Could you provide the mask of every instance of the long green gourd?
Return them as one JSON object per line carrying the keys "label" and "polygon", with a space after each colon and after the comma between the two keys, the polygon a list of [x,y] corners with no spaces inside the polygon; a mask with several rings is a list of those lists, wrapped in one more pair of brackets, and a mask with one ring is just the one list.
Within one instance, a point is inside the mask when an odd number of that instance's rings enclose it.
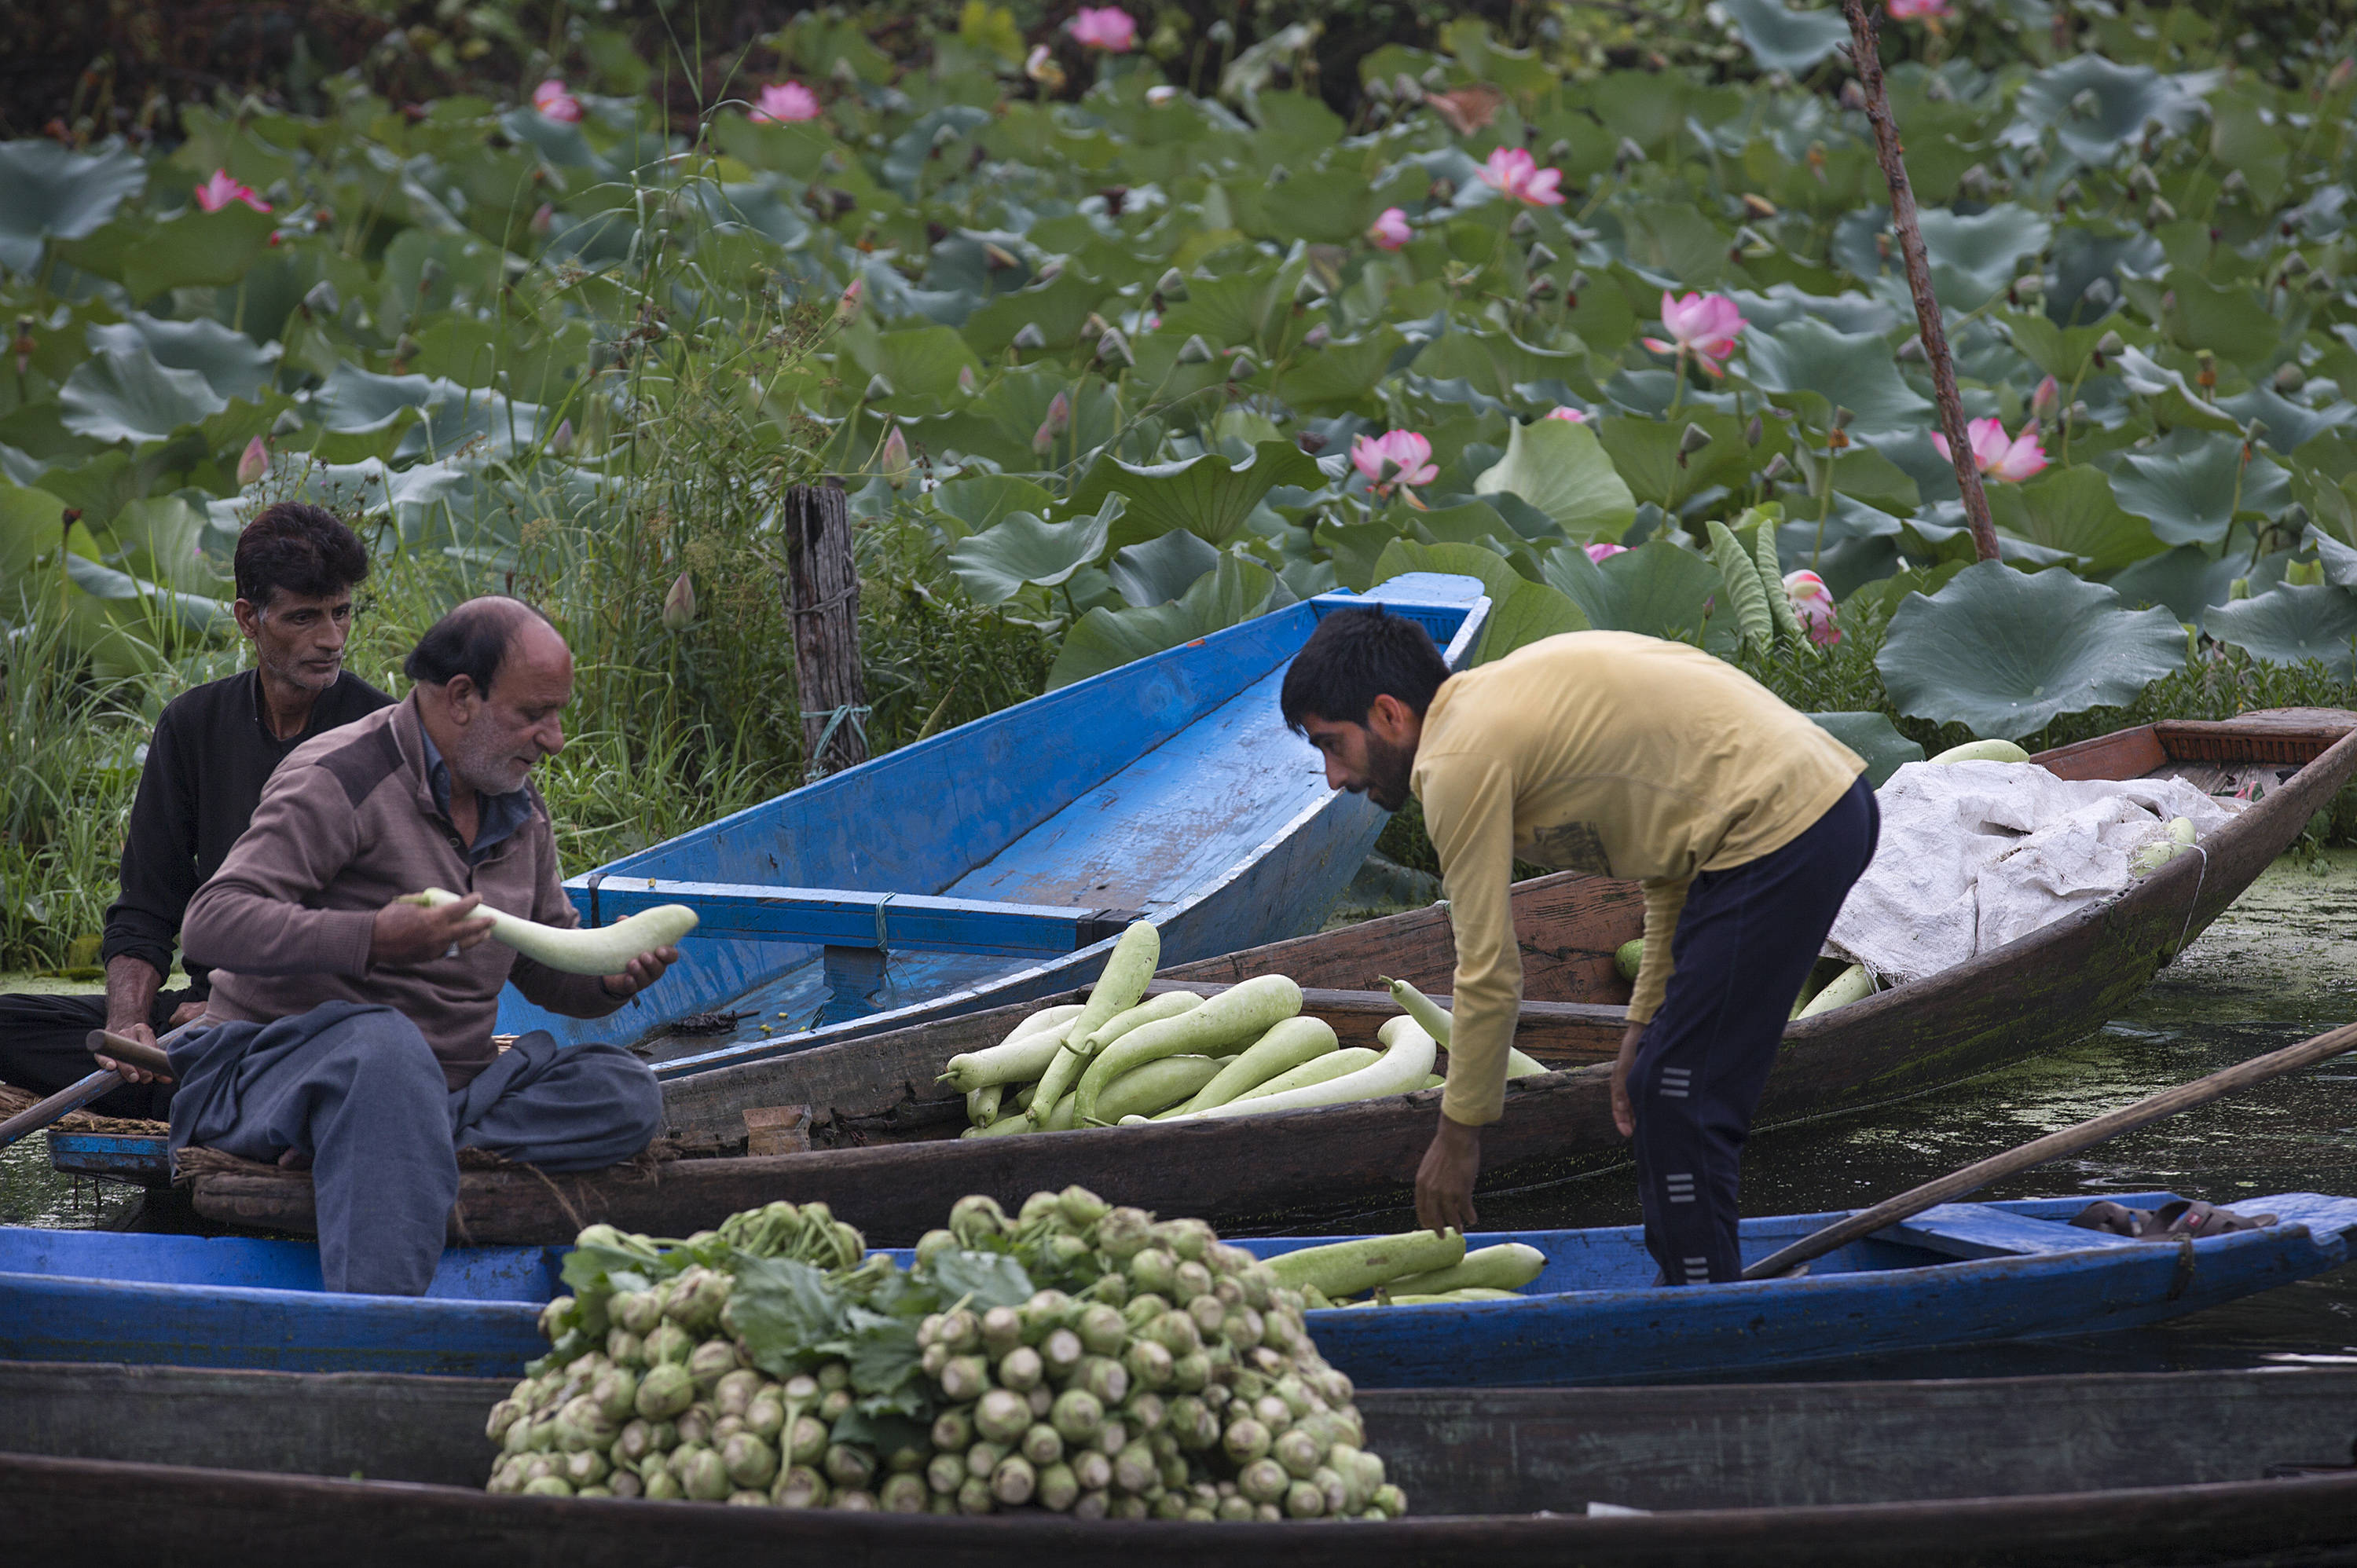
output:
{"label": "long green gourd", "polygon": [[1083,1042],[1107,1021],[1135,1005],[1143,996],[1159,961],[1159,929],[1145,920],[1128,926],[1115,945],[1082,1012],[1067,1026],[1066,1043],[1043,1072],[1028,1114],[1034,1128],[1046,1129],[1058,1101],[1079,1078],[1088,1060],[1073,1043]]}
{"label": "long green gourd", "polygon": [[[491,936],[547,968],[575,974],[601,976],[622,973],[633,960],[658,948],[676,943],[695,928],[699,918],[688,906],[673,904],[644,910],[607,927],[565,929],[547,926],[480,905],[474,914],[492,919]],[[459,896],[436,886],[398,900],[435,908],[460,901]]]}
{"label": "long green gourd", "polygon": [[1339,1041],[1331,1026],[1322,1019],[1304,1015],[1282,1020],[1231,1061],[1178,1111],[1182,1113],[1228,1102],[1273,1078],[1336,1049]]}
{"label": "long green gourd", "polygon": [[1426,1229],[1391,1236],[1364,1238],[1291,1251],[1264,1260],[1278,1284],[1298,1290],[1314,1286],[1331,1299],[1355,1295],[1400,1277],[1436,1273],[1463,1262],[1467,1251],[1463,1235],[1453,1229],[1437,1234]]}
{"label": "long green gourd", "polygon": [[1377,1033],[1387,1048],[1378,1061],[1329,1080],[1263,1096],[1242,1099],[1174,1120],[1199,1120],[1275,1113],[1411,1093],[1421,1090],[1437,1052],[1433,1036],[1408,1016],[1388,1020]]}
{"label": "long green gourd", "polygon": [[1394,1296],[1404,1294],[1435,1294],[1472,1287],[1515,1291],[1534,1282],[1544,1270],[1547,1260],[1543,1252],[1526,1244],[1509,1242],[1468,1251],[1458,1264],[1434,1272],[1395,1279],[1387,1287]]}
{"label": "long green gourd", "polygon": [[1383,1054],[1368,1047],[1344,1047],[1327,1052],[1257,1085],[1224,1103],[1238,1104],[1292,1090],[1326,1082],[1379,1062]]}
{"label": "long green gourd", "polygon": [[1040,1078],[1067,1041],[1071,1019],[1060,1022],[979,1051],[961,1053],[950,1058],[939,1081],[968,1092],[993,1085],[1019,1085]]}
{"label": "long green gourd", "polygon": [[[1396,1003],[1445,1048],[1449,1042],[1454,1019],[1410,983],[1379,976],[1379,981],[1389,989]],[[1545,1073],[1552,1070],[1526,1055],[1509,1047],[1507,1078],[1512,1079]]]}
{"label": "long green gourd", "polygon": [[1222,1055],[1256,1038],[1281,1020],[1299,1014],[1302,1001],[1299,985],[1284,975],[1262,975],[1243,982],[1211,997],[1201,1006],[1178,1016],[1143,1026],[1111,1044],[1088,1063],[1077,1088],[1076,1125],[1098,1125],[1096,1101],[1111,1079],[1158,1058],[1178,1054]]}
{"label": "long green gourd", "polygon": [[1141,1026],[1188,1013],[1201,1005],[1205,998],[1197,992],[1169,992],[1146,999],[1117,1015],[1091,1033],[1086,1039],[1071,1042],[1082,1057],[1092,1058],[1111,1043]]}

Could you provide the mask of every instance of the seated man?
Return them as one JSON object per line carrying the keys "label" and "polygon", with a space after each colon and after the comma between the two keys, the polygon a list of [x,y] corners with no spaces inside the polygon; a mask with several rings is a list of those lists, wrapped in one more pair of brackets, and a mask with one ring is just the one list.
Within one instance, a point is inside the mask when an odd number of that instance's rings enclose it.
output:
{"label": "seated man", "polygon": [[[495,596],[461,604],[423,635],[404,668],[415,683],[407,700],[301,746],[272,778],[248,831],[188,907],[182,940],[191,960],[215,966],[210,1027],[170,1051],[179,1090],[171,1106],[173,1148],[199,1144],[247,1158],[314,1165],[322,1273],[328,1290],[419,1295],[431,1284],[457,1187],[457,1148],[479,1147],[558,1172],[606,1166],[640,1152],[661,1127],[662,1097],[650,1069],[617,1046],[561,1047],[544,1030],[499,1053],[491,1038],[499,993],[510,979],[536,1004],[576,1017],[604,1016],[658,978],[678,952],[663,947],[602,978],[557,972],[485,939],[492,922],[473,913],[479,903],[550,926],[578,922],[563,889],[549,815],[528,775],[564,745],[560,715],[573,691],[573,660],[562,637],[533,608]],[[468,896],[436,909],[397,901],[432,886]]]}
{"label": "seated man", "polygon": [[[283,500],[265,509],[242,531],[234,553],[235,618],[254,651],[254,668],[184,692],[163,709],[144,767],[122,858],[121,896],[110,909],[101,950],[106,972],[106,995],[38,994],[0,996],[0,1081],[47,1094],[86,1077],[94,1068],[85,1037],[101,1026],[152,1045],[156,1033],[200,1015],[210,987],[204,966],[190,963],[187,989],[163,993],[184,910],[247,826],[267,778],[299,744],[390,704],[393,699],[341,668],[355,589],[369,575],[367,550],[350,530],[321,507]],[[121,1068],[129,1082],[93,1103],[91,1111],[109,1116],[161,1119],[172,1086],[134,1068]]]}

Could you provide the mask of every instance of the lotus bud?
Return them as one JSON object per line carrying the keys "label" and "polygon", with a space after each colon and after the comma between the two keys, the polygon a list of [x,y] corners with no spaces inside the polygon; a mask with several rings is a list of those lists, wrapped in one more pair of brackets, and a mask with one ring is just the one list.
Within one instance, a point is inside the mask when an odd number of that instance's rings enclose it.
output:
{"label": "lotus bud", "polygon": [[1017,332],[1011,340],[1011,347],[1021,351],[1037,351],[1047,347],[1045,337],[1036,323],[1027,322]]}
{"label": "lotus bud", "polygon": [[[1041,428],[1052,436],[1064,435],[1071,430],[1072,424],[1072,404],[1067,392],[1060,391],[1050,399]],[[994,1230],[992,1233],[1002,1233],[1013,1228],[994,1202],[990,1207],[989,1213]],[[951,1227],[954,1232],[959,1229],[958,1217],[953,1209]],[[971,1200],[962,1199],[961,1204]]]}
{"label": "lotus bud", "polygon": [[1792,471],[1784,453],[1781,452],[1773,455],[1761,474],[1762,480],[1772,485]]}
{"label": "lotus bud", "polygon": [[2126,346],[2118,331],[2114,330],[2105,332],[2096,345],[2096,353],[2107,359],[2116,357],[2124,352]]}
{"label": "lotus bud", "polygon": [[575,436],[574,427],[570,418],[563,420],[551,435],[547,445],[548,451],[554,455],[562,456],[567,454],[572,447]]}
{"label": "lotus bud", "polygon": [[1509,231],[1512,236],[1520,239],[1527,239],[1535,234],[1537,228],[1536,220],[1526,207],[1518,213],[1509,226]]}
{"label": "lotus bud", "polygon": [[273,424],[270,434],[274,438],[282,439],[298,433],[302,427],[302,418],[290,407],[282,411]]}
{"label": "lotus bud", "polygon": [[251,439],[239,462],[236,471],[236,482],[242,489],[256,482],[268,473],[270,465],[268,449],[262,437],[258,435]]}
{"label": "lotus bud", "polygon": [[2155,196],[2148,204],[2145,215],[2145,220],[2148,227],[2172,221],[2176,219],[2177,213],[2173,206],[2161,197]]}
{"label": "lotus bud", "polygon": [[914,469],[907,442],[899,426],[896,424],[889,431],[882,446],[879,463],[881,472],[889,486],[896,490],[904,488],[913,475]]}
{"label": "lotus bud", "polygon": [[895,396],[896,390],[892,382],[879,372],[871,377],[863,392],[863,402],[874,403]]}
{"label": "lotus bud", "polygon": [[2287,361],[2276,369],[2271,382],[2278,392],[2287,396],[2298,393],[2305,384],[2306,377],[2303,370],[2298,363]]}
{"label": "lotus bud", "polygon": [[1618,143],[1615,153],[1615,163],[1623,166],[1644,162],[1647,156],[1642,146],[1631,138],[1624,136]]}
{"label": "lotus bud", "polygon": [[689,574],[683,570],[677,577],[666,596],[661,610],[661,621],[666,629],[674,633],[682,632],[694,623],[696,612],[696,601]]}
{"label": "lotus bud", "polygon": [[1200,334],[1189,336],[1178,351],[1177,358],[1178,363],[1185,364],[1209,363],[1215,357],[1212,349]]}
{"label": "lotus bud", "polygon": [[336,317],[340,313],[341,306],[340,296],[331,281],[321,279],[304,294],[301,304],[307,317]]}
{"label": "lotus bud", "polygon": [[1185,301],[1189,297],[1189,292],[1185,275],[1174,267],[1166,270],[1155,285],[1154,293],[1167,303],[1178,303]]}
{"label": "lotus bud", "polygon": [[1118,328],[1108,327],[1097,338],[1096,358],[1099,363],[1118,363],[1125,366],[1135,366],[1135,357],[1125,335]]}
{"label": "lotus bud", "polygon": [[1078,335],[1082,340],[1092,342],[1109,329],[1109,325],[1101,315],[1092,311],[1084,319]]}
{"label": "lotus bud", "polygon": [[1844,82],[1839,94],[1839,102],[1842,108],[1854,113],[1864,113],[1867,107],[1867,102],[1862,86],[1854,79]]}

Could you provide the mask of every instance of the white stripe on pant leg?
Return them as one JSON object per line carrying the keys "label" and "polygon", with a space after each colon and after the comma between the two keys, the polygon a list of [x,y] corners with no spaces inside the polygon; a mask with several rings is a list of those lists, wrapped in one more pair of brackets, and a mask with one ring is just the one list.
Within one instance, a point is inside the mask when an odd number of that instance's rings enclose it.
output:
{"label": "white stripe on pant leg", "polygon": [[1664,1176],[1663,1181],[1668,1201],[1672,1203],[1689,1203],[1695,1200],[1695,1177],[1692,1173],[1682,1173]]}
{"label": "white stripe on pant leg", "polygon": [[1707,1280],[1708,1267],[1706,1256],[1695,1256],[1682,1260],[1683,1272],[1684,1278],[1691,1279],[1698,1276]]}

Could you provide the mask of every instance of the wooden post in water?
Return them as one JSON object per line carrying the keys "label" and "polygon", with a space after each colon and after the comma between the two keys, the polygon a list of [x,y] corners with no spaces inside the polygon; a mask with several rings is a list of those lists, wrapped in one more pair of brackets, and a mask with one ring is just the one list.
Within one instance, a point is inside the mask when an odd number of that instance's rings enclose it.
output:
{"label": "wooden post in water", "polygon": [[866,761],[869,754],[865,726],[868,714],[858,633],[858,584],[845,493],[834,484],[789,487],[784,506],[788,567],[784,596],[794,646],[806,779],[814,779]]}

